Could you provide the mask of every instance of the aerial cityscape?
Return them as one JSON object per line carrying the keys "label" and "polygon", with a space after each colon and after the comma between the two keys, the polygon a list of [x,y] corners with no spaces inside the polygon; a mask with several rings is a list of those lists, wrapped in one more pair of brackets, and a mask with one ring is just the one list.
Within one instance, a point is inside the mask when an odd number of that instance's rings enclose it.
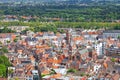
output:
{"label": "aerial cityscape", "polygon": [[0,0],[0,80],[120,80],[120,0]]}

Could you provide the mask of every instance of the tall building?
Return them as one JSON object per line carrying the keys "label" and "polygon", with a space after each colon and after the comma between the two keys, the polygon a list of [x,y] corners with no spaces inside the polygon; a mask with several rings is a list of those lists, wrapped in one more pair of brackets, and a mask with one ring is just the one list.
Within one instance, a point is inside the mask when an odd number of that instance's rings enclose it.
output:
{"label": "tall building", "polygon": [[72,54],[72,44],[71,46],[72,40],[72,33],[71,35],[72,29],[68,29],[70,30],[67,30],[66,35],[66,39],[69,51],[69,54]]}
{"label": "tall building", "polygon": [[71,35],[72,29],[68,29],[66,32],[66,36],[67,44],[70,44],[72,39],[72,33]]}
{"label": "tall building", "polygon": [[104,45],[105,47],[104,43],[100,42],[100,43],[95,44],[95,49],[98,56],[99,56],[103,55],[105,50],[104,49]]}

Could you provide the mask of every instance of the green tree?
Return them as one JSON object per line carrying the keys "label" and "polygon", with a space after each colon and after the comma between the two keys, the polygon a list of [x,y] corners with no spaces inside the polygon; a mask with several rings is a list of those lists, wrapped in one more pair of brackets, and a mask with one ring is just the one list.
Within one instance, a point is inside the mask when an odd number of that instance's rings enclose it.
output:
{"label": "green tree", "polygon": [[2,55],[0,57],[0,64],[3,64],[7,67],[11,66],[11,65],[8,58],[6,56]]}
{"label": "green tree", "polygon": [[0,77],[6,77],[6,66],[4,64],[0,64]]}
{"label": "green tree", "polygon": [[13,33],[16,32],[12,30],[7,28],[7,27],[2,28],[4,29],[0,29],[0,33]]}
{"label": "green tree", "polygon": [[85,73],[81,73],[80,76],[85,76]]}
{"label": "green tree", "polygon": [[13,73],[13,69],[9,69],[8,72],[9,76],[10,75]]}
{"label": "green tree", "polygon": [[117,38],[120,40],[120,34]]}
{"label": "green tree", "polygon": [[8,58],[6,56],[2,55],[0,57],[0,77],[7,77],[7,69],[10,65],[11,67],[11,65]]}
{"label": "green tree", "polygon": [[56,74],[56,71],[53,69],[52,68],[50,74]]}
{"label": "green tree", "polygon": [[14,42],[17,42],[19,40],[16,38],[15,37]]}
{"label": "green tree", "polygon": [[7,47],[3,46],[0,50],[0,52],[4,54],[4,53],[8,53],[8,51]]}
{"label": "green tree", "polygon": [[67,73],[75,73],[77,71],[74,69],[69,69],[68,68]]}
{"label": "green tree", "polygon": [[111,61],[114,62],[115,62],[115,58],[111,58]]}
{"label": "green tree", "polygon": [[7,41],[7,43],[10,43],[10,41]]}
{"label": "green tree", "polygon": [[26,29],[20,32],[23,34],[24,34],[28,33],[26,32],[30,30],[28,29]]}
{"label": "green tree", "polygon": [[16,76],[15,80],[19,80],[18,76],[17,78]]}

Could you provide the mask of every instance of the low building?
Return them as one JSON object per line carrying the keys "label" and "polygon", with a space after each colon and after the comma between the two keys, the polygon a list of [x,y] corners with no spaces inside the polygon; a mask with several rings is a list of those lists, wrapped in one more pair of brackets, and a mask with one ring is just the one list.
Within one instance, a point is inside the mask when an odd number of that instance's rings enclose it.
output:
{"label": "low building", "polygon": [[120,58],[119,54],[120,56],[120,48],[116,47],[110,47],[112,48],[107,48],[106,51],[106,56],[110,56],[118,58]]}
{"label": "low building", "polygon": [[12,30],[15,30],[16,32],[20,32],[30,27],[28,26],[8,26],[10,27],[6,27]]}
{"label": "low building", "polygon": [[0,36],[0,42],[3,43],[7,43],[8,41],[12,41],[16,38],[16,34],[12,33],[1,33]]}
{"label": "low building", "polygon": [[95,44],[95,49],[98,56],[100,56],[104,54],[104,44],[102,43],[97,43],[99,44]]}
{"label": "low building", "polygon": [[104,39],[110,37],[114,38],[118,38],[120,35],[120,30],[106,30],[104,31],[103,32],[103,37]]}

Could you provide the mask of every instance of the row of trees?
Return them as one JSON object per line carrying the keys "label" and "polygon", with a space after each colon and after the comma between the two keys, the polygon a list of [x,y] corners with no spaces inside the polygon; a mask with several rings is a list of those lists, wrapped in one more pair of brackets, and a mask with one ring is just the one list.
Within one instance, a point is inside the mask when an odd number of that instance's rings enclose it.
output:
{"label": "row of trees", "polygon": [[104,22],[57,22],[55,23],[57,27],[61,28],[61,27],[65,28],[63,27],[69,28],[69,27],[73,28],[77,28],[90,29],[102,29],[100,28],[109,29],[120,29],[120,23]]}
{"label": "row of trees", "polygon": [[35,32],[41,32],[39,31],[44,32],[52,31],[56,33],[57,31],[57,27],[56,26],[52,24],[47,24],[49,25],[46,25],[38,27],[34,27],[33,30]]}
{"label": "row of trees", "polygon": [[0,29],[0,33],[15,33],[17,31],[14,31],[10,29],[9,29],[6,27],[2,28],[4,29]]}
{"label": "row of trees", "polygon": [[[22,33],[26,33],[26,31],[31,30],[35,32],[41,32],[39,31],[43,32],[47,32],[50,31],[57,32],[57,28],[75,28],[90,29],[104,29],[102,28],[107,29],[116,29],[116,30],[120,29],[120,23],[110,22],[51,22],[53,23],[49,22],[40,22],[42,23],[38,22],[26,22],[28,23],[20,22],[0,22],[0,26],[4,26],[2,25],[7,26],[24,26],[22,25],[26,26],[30,26],[30,28],[26,30],[22,31]],[[7,27],[2,28],[4,29],[0,29],[0,33],[11,33],[14,32],[12,33],[16,32],[12,30],[7,28]]]}
{"label": "row of trees", "polygon": [[71,5],[44,5],[46,6],[40,5],[38,5],[34,6],[23,6],[13,7],[1,6],[0,9],[0,14],[7,15],[15,15],[19,16],[22,15],[31,16],[29,15],[33,16],[37,16],[39,18],[30,20],[31,21],[56,21],[48,18],[60,18],[60,21],[67,22],[65,21],[70,22],[78,22],[89,21],[102,22],[107,21],[107,22],[120,19],[120,14],[119,16],[120,10],[120,6],[118,5],[110,5],[94,6],[87,6]]}

